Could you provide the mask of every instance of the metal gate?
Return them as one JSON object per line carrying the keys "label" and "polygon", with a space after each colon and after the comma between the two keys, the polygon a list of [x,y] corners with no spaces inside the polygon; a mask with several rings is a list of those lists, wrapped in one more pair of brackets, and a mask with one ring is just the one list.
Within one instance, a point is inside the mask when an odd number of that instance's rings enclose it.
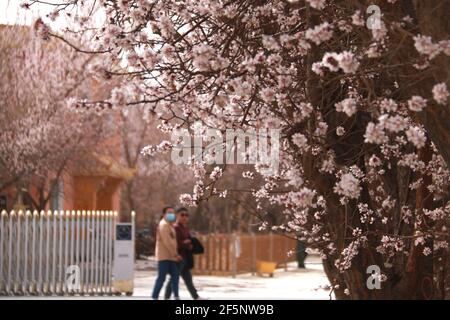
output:
{"label": "metal gate", "polygon": [[94,294],[112,294],[114,290],[112,286],[112,271],[115,227],[117,220],[117,212],[107,211],[44,211],[9,212],[3,211],[0,216],[0,295],[35,295]]}

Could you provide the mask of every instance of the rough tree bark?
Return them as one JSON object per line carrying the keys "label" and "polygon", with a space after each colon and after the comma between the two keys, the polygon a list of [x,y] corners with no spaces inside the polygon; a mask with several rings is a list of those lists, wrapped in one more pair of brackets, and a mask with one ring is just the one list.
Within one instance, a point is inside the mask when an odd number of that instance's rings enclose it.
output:
{"label": "rough tree bark", "polygon": [[[419,31],[422,34],[430,36],[434,39],[439,40],[443,40],[448,38],[450,31],[450,20],[447,15],[450,11],[450,1],[446,0],[429,0],[425,1],[417,0],[412,0],[408,1],[402,1],[406,12],[411,14],[417,20]],[[450,102],[443,106],[430,101],[425,111],[419,114],[418,119],[426,128],[430,138],[436,146],[450,168]],[[439,79],[450,79],[450,59],[442,55],[437,57],[433,63],[437,66],[432,69],[432,77],[426,77],[426,79],[416,84],[413,89],[416,93],[421,92],[425,95],[429,95],[434,84],[432,80]]]}

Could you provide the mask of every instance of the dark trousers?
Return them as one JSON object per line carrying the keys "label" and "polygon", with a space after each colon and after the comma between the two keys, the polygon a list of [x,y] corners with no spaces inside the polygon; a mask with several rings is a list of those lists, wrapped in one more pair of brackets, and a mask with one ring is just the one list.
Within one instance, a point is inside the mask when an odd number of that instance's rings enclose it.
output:
{"label": "dark trousers", "polygon": [[158,274],[153,291],[152,296],[153,299],[157,299],[162,288],[164,284],[167,274],[170,274],[171,279],[170,286],[174,293],[175,298],[179,298],[179,269],[178,265],[175,261],[167,260],[158,261]]}
{"label": "dark trousers", "polygon": [[304,242],[298,241],[297,244],[297,258],[298,268],[305,268],[305,260],[308,254],[307,254],[306,250],[306,246]]}
{"label": "dark trousers", "polygon": [[[197,299],[200,297],[199,296],[193,282],[191,271],[187,264],[186,259],[183,259],[179,264],[179,273],[183,280],[185,284],[193,299]],[[166,286],[165,291],[165,299],[169,299],[171,295],[172,291],[172,287],[169,282]]]}

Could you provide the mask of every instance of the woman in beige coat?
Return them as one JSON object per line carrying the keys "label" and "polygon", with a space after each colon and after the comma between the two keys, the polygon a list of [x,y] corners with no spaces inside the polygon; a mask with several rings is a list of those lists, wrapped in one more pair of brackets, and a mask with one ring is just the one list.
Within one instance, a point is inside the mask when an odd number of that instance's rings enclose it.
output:
{"label": "woman in beige coat", "polygon": [[153,299],[157,299],[165,281],[167,274],[170,274],[171,278],[171,285],[174,296],[175,299],[179,299],[179,273],[178,262],[183,258],[178,254],[176,234],[172,225],[176,220],[176,215],[172,207],[165,207],[163,210],[163,217],[158,225],[156,235],[156,248],[155,253],[158,264],[158,274],[153,291],[152,296]]}

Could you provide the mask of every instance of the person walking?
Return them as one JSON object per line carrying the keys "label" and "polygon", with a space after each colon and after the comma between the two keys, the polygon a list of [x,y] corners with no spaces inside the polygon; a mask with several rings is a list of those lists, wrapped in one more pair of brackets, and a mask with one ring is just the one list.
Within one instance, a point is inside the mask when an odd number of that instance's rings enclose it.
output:
{"label": "person walking", "polygon": [[[200,298],[194,285],[191,270],[193,267],[194,262],[193,253],[193,244],[191,238],[190,232],[188,227],[189,215],[189,211],[184,207],[177,209],[177,220],[174,226],[176,232],[178,248],[178,254],[183,258],[179,263],[179,272],[187,288],[191,295],[194,300],[200,299]],[[169,299],[171,295],[172,291],[172,287],[169,282],[166,286],[165,295],[165,299]]]}
{"label": "person walking", "polygon": [[304,242],[298,240],[297,242],[297,246],[296,251],[298,268],[305,268],[305,260],[308,255],[308,254],[306,251],[306,246]]}
{"label": "person walking", "polygon": [[179,299],[179,273],[178,262],[182,260],[182,258],[178,253],[176,232],[173,225],[176,220],[176,216],[173,207],[165,207],[163,210],[163,216],[158,225],[156,233],[156,243],[155,254],[157,262],[158,273],[152,294],[152,299],[158,299],[161,290],[164,284],[167,274],[170,274],[171,279],[170,284],[171,288],[173,291],[175,299]]}

